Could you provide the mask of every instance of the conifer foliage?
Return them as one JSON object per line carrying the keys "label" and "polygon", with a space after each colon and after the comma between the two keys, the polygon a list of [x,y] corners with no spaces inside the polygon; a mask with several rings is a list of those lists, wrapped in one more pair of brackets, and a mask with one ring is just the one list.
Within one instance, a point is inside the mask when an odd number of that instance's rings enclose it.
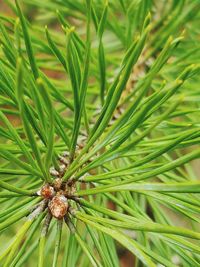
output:
{"label": "conifer foliage", "polygon": [[198,165],[200,156],[200,87],[200,45],[199,41],[200,5],[199,0],[163,0],[159,1],[147,0],[43,0],[3,0],[0,12],[0,213],[0,266],[7,267],[35,266],[42,267],[51,266],[56,267],[119,267],[121,263],[121,254],[125,251],[130,251],[132,264],[127,266],[169,266],[200,267],[200,216],[200,186]]}

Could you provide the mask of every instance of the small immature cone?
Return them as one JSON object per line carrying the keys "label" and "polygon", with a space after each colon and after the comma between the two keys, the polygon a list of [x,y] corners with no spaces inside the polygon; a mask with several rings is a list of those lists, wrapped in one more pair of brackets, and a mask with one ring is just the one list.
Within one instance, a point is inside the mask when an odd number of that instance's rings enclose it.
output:
{"label": "small immature cone", "polygon": [[66,214],[68,210],[68,204],[67,200],[64,196],[60,195],[62,196],[54,196],[52,200],[49,203],[49,208],[51,212],[52,216],[58,219],[62,219]]}
{"label": "small immature cone", "polygon": [[54,188],[48,184],[45,184],[40,190],[40,191],[36,192],[39,194],[37,195],[41,195],[43,198],[47,199],[51,199],[55,194]]}

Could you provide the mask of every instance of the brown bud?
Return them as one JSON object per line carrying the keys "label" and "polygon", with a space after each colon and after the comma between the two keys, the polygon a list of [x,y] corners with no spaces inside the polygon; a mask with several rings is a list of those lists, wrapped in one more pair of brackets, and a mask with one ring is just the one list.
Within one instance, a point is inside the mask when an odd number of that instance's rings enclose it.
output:
{"label": "brown bud", "polygon": [[59,172],[53,167],[50,168],[50,173],[51,175],[57,177],[55,176],[59,176]]}
{"label": "brown bud", "polygon": [[62,154],[63,157],[65,157],[69,156],[69,152],[68,151],[64,151]]}
{"label": "brown bud", "polygon": [[67,165],[64,164],[60,165],[59,170],[60,174],[63,174],[65,172],[66,166]]}
{"label": "brown bud", "polygon": [[59,161],[66,166],[70,163],[69,162],[64,156],[60,156],[59,154]]}
{"label": "brown bud", "polygon": [[62,179],[60,178],[56,178],[54,181],[54,187],[56,191],[57,189],[57,191],[61,188],[62,184]]}
{"label": "brown bud", "polygon": [[38,195],[40,195],[46,199],[48,199],[52,198],[55,194],[54,188],[48,184],[45,184],[40,190],[38,193]]}
{"label": "brown bud", "polygon": [[68,209],[68,204],[67,199],[63,196],[55,196],[49,203],[49,208],[51,212],[52,216],[58,219],[62,219],[66,214]]}
{"label": "brown bud", "polygon": [[76,188],[74,184],[73,185],[73,181],[71,182],[72,184],[66,184],[65,189],[65,191],[68,197],[73,196],[76,192]]}

